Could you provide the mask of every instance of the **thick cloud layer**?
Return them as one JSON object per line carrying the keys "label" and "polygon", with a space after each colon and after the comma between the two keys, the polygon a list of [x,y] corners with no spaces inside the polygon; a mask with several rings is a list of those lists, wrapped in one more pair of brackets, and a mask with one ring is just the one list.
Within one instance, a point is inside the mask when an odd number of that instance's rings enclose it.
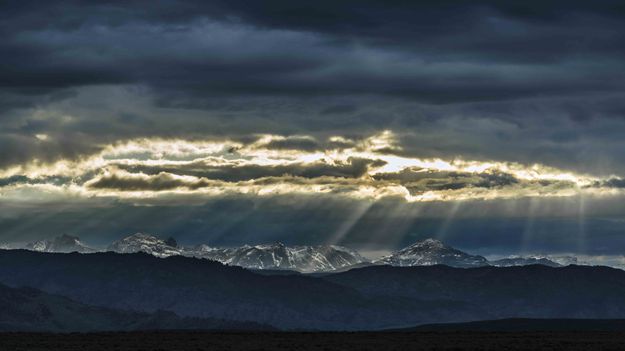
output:
{"label": "thick cloud layer", "polygon": [[[111,209],[119,205],[201,203],[225,197],[288,198],[319,196],[327,201],[389,201],[402,206],[425,201],[443,201],[445,209],[453,209],[455,201],[504,201],[508,206],[529,199],[593,197],[597,215],[619,216],[625,213],[615,201],[624,189],[625,109],[625,8],[621,1],[372,1],[182,1],[26,1],[0,3],[0,205],[23,206],[29,210],[48,201]],[[575,215],[589,206],[581,199]]]}
{"label": "thick cloud layer", "polygon": [[[1,148],[0,165],[11,166],[36,158],[43,161],[80,157],[107,143],[131,137],[196,137],[208,134],[246,137],[251,131],[275,134],[371,134],[374,130],[389,129],[405,132],[406,151],[417,157],[448,157],[460,155],[469,158],[544,164],[608,175],[625,171],[618,154],[622,146],[625,77],[623,7],[618,1],[586,2],[539,1],[510,4],[494,1],[411,2],[363,1],[299,3],[280,1],[260,4],[238,1],[156,1],[147,6],[141,1],[84,2],[80,1],[31,2],[3,3],[0,17],[2,84],[0,90]],[[290,140],[308,148],[318,147],[304,140]],[[47,136],[45,143],[35,135]]]}
{"label": "thick cloud layer", "polygon": [[599,177],[571,172],[538,164],[530,165],[457,159],[451,160],[414,158],[403,155],[403,149],[396,135],[388,130],[356,141],[343,136],[331,136],[324,140],[307,135],[292,137],[264,135],[245,141],[227,140],[210,140],[196,141],[157,139],[139,139],[106,146],[103,151],[75,161],[63,160],[52,164],[32,163],[5,171],[0,180],[0,193],[7,199],[20,200],[22,192],[28,189],[65,196],[69,195],[83,198],[110,197],[146,203],[151,200],[160,203],[163,198],[195,196],[198,200],[227,195],[286,196],[316,194],[333,195],[355,199],[379,200],[393,198],[401,202],[484,200],[533,197],[612,196],[623,195],[622,177]]}

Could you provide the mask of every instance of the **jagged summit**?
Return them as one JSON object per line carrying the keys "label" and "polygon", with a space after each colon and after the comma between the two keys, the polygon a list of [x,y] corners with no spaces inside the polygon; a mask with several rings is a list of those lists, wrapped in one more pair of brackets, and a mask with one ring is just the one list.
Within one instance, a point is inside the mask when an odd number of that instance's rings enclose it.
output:
{"label": "jagged summit", "polygon": [[[256,270],[292,270],[305,273],[341,271],[364,265],[422,266],[439,264],[462,268],[485,266],[489,265],[502,267],[538,264],[555,267],[576,263],[569,257],[559,260],[555,258],[541,256],[525,257],[511,257],[490,261],[481,256],[467,253],[452,247],[432,237],[415,243],[372,262],[364,258],[356,251],[345,247],[333,245],[299,246],[289,246],[279,241],[264,244],[246,245],[231,248],[215,247],[205,244],[190,246],[179,245],[174,237],[161,238],[144,232],[139,232],[116,241],[109,245],[107,250],[119,253],[130,253],[143,252],[162,258],[170,256],[183,256],[210,259],[229,265],[234,265]],[[78,237],[65,234],[50,240],[44,240],[30,243],[25,246],[0,246],[5,249],[24,248],[35,251],[64,253],[71,252],[89,253],[98,251],[82,243]]]}
{"label": "jagged summit", "polygon": [[427,239],[420,241],[417,242],[409,246],[408,248],[432,248],[441,249],[445,247],[446,246],[442,241],[435,239],[431,238],[427,238]]}
{"label": "jagged summit", "polygon": [[281,242],[277,242],[270,244],[247,245],[233,248],[216,248],[204,244],[193,247],[187,247],[179,246],[173,239],[163,240],[149,234],[137,233],[110,244],[108,250],[120,253],[144,252],[160,257],[179,255],[208,259],[231,265],[239,266],[250,269],[275,269],[292,270],[304,272],[332,271],[361,263],[366,261],[357,252],[343,247],[323,245],[319,246],[287,246]]}
{"label": "jagged summit", "polygon": [[450,266],[463,268],[485,266],[489,265],[488,260],[482,256],[469,254],[446,245],[442,242],[435,239],[429,238],[418,242],[382,258],[374,263],[398,266],[411,266],[432,265],[441,264]]}
{"label": "jagged summit", "polygon": [[195,252],[190,254],[195,256],[219,261],[226,264],[240,266],[251,269],[276,269],[293,270],[304,272],[333,271],[361,263],[366,261],[357,252],[343,247],[327,245],[311,246],[287,246],[282,243],[278,242],[271,244],[264,244],[252,246],[247,245],[235,248],[211,248],[207,246],[202,246]]}
{"label": "jagged summit", "polygon": [[56,252],[67,253],[71,252],[88,253],[96,252],[97,250],[87,246],[76,236],[65,234],[63,234],[50,240],[42,240],[29,243],[25,246],[25,249],[42,252]]}
{"label": "jagged summit", "polygon": [[174,246],[171,246],[166,240],[160,239],[150,234],[142,233],[136,233],[114,242],[108,247],[108,250],[120,253],[127,253],[144,252],[159,257],[166,257],[174,255],[182,255],[182,250]]}
{"label": "jagged summit", "polygon": [[173,237],[169,237],[169,238],[165,240],[165,244],[172,247],[178,247],[178,243],[177,242]]}

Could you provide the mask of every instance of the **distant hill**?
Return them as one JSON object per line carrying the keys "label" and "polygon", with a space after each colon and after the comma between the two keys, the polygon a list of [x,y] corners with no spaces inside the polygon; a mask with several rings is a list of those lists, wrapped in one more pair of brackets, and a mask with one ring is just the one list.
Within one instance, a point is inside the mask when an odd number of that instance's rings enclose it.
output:
{"label": "distant hill", "polygon": [[561,331],[625,331],[625,319],[530,319],[519,318],[515,319],[510,319],[479,321],[460,323],[432,324],[423,325],[412,328],[401,329],[395,330],[404,332],[421,331],[477,331],[500,332],[529,332],[548,331],[552,332]]}
{"label": "distant hill", "polygon": [[462,269],[439,265],[437,266],[405,267],[373,266],[325,276],[324,280],[352,288],[367,296],[398,296],[426,300],[442,299],[464,302],[481,308],[481,316],[473,320],[517,317],[540,318],[625,318],[625,271],[602,266],[570,266],[557,268],[538,265],[507,267],[485,267]]}
{"label": "distant hill", "polygon": [[547,258],[543,257],[512,257],[495,260],[488,261],[493,266],[501,267],[522,266],[538,264],[553,267],[561,267],[562,265]]}
{"label": "distant hill", "polygon": [[146,254],[95,253],[86,255],[77,253],[63,254],[45,253],[22,250],[0,250],[0,282],[14,287],[29,286],[54,294],[62,295],[83,304],[116,309],[141,311],[151,313],[161,310],[169,310],[181,316],[255,322],[284,329],[369,330],[423,324],[511,318],[625,318],[625,271],[605,267],[573,266],[554,268],[540,265],[509,267],[454,268],[442,265],[411,267],[371,266],[338,273],[313,276],[298,274],[258,274],[239,267],[227,266],[214,261],[178,256],[159,258]]}
{"label": "distant hill", "polygon": [[0,251],[0,282],[13,286],[30,286],[52,293],[62,295],[86,304],[118,309],[152,312],[163,309],[170,310],[182,316],[248,321],[275,326],[282,329],[373,329],[445,320],[468,319],[478,315],[474,307],[459,301],[426,301],[395,296],[365,296],[354,289],[318,278],[302,275],[260,275],[239,267],[228,266],[209,260],[177,256],[159,258],[143,253],[132,254],[98,253],[85,255],[76,253],[66,254],[41,253],[23,250]]}
{"label": "distant hill", "polygon": [[117,310],[86,305],[61,296],[50,294],[31,288],[12,288],[0,283],[0,332],[13,331],[79,332],[112,330],[119,331],[123,330],[182,329],[229,330],[271,330],[270,327],[254,323],[233,322],[222,320],[195,318],[181,318],[173,313],[160,311],[152,314]]}

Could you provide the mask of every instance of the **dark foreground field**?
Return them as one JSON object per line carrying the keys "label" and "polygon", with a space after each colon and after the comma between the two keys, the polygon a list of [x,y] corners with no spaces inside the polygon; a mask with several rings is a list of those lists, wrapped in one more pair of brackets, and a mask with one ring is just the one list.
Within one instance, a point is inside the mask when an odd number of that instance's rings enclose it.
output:
{"label": "dark foreground field", "polygon": [[28,333],[8,333],[0,334],[0,350],[93,350],[173,350],[349,350],[625,350],[625,332],[485,332],[444,332],[316,333],[236,333],[202,332],[134,332],[112,333],[62,334]]}

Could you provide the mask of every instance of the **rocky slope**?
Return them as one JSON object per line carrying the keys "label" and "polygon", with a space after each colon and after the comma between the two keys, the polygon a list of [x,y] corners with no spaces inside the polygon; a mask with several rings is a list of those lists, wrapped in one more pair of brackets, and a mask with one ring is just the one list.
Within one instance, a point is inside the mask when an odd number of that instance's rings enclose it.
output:
{"label": "rocky slope", "polygon": [[489,264],[487,259],[478,255],[472,255],[443,244],[441,241],[433,239],[427,239],[416,243],[373,262],[376,264],[385,264],[395,266],[418,266],[441,265],[447,265],[453,267],[463,268],[487,266]]}
{"label": "rocky slope", "polygon": [[209,259],[229,265],[238,266],[250,269],[266,269],[293,270],[301,272],[319,272],[332,271],[361,263],[365,261],[357,252],[340,246],[296,246],[290,247],[280,243],[266,245],[246,246],[231,248],[215,248],[205,245],[201,245],[194,247],[179,247],[173,239],[163,240],[148,234],[138,233],[117,241],[110,245],[107,250],[120,253],[127,253],[144,252],[159,257],[165,257],[178,255]]}
{"label": "rocky slope", "polygon": [[298,246],[288,247],[281,243],[276,243],[269,245],[244,246],[236,248],[219,249],[202,246],[191,252],[187,251],[189,255],[215,260],[225,264],[239,266],[251,269],[270,269],[293,270],[306,273],[332,271],[359,264],[366,261],[357,252],[343,247],[331,245],[311,246]]}
{"label": "rocky slope", "polygon": [[51,240],[43,240],[30,243],[25,246],[25,249],[42,252],[54,252],[67,253],[71,252],[88,253],[92,253],[98,251],[83,243],[78,237],[64,234]]}
{"label": "rocky slope", "polygon": [[108,251],[120,253],[129,253],[144,252],[159,257],[167,257],[175,255],[182,255],[184,250],[172,245],[175,241],[173,243],[170,239],[164,240],[148,234],[142,233],[137,233],[114,242],[108,246]]}

